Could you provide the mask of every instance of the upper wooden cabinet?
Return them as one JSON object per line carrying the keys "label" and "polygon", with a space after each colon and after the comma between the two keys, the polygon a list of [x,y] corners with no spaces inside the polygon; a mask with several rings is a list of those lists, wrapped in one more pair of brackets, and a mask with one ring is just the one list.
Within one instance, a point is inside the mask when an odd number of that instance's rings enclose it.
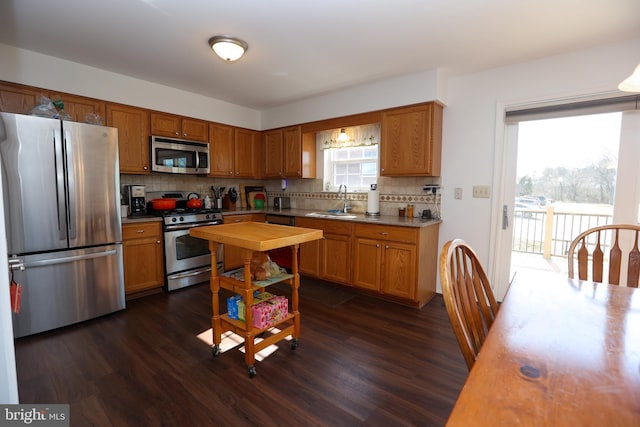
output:
{"label": "upper wooden cabinet", "polygon": [[0,111],[9,113],[28,114],[36,105],[38,96],[44,93],[36,89],[7,82],[0,82]]}
{"label": "upper wooden cabinet", "polygon": [[273,130],[264,132],[264,147],[265,159],[264,178],[279,178],[284,176],[283,163],[283,133],[282,129]]}
{"label": "upper wooden cabinet", "polygon": [[194,119],[165,113],[151,112],[151,132],[153,135],[185,139],[196,141],[209,142],[209,124],[207,121]]}
{"label": "upper wooden cabinet", "polygon": [[106,104],[104,101],[73,95],[63,93],[51,92],[48,95],[51,100],[56,100],[60,99],[64,105],[64,111],[70,116],[72,121],[79,122],[85,122],[87,114],[95,114],[106,120],[105,116]]}
{"label": "upper wooden cabinet", "polygon": [[147,174],[150,172],[149,161],[149,120],[150,114],[148,110],[119,104],[107,103],[106,108],[106,125],[118,129],[120,173],[143,174]]}
{"label": "upper wooden cabinet", "polygon": [[234,174],[234,150],[235,132],[234,127],[215,123],[209,123],[210,164],[210,176],[223,177],[232,177]]}
{"label": "upper wooden cabinet", "polygon": [[302,134],[301,126],[294,126],[286,128],[264,132],[265,156],[265,163],[264,178],[290,177],[295,178],[315,178],[316,174],[316,150],[315,133]]}
{"label": "upper wooden cabinet", "polygon": [[260,151],[260,133],[249,129],[235,128],[234,155],[234,177],[241,178],[261,178],[261,169],[258,165],[258,158]]}
{"label": "upper wooden cabinet", "polygon": [[380,175],[385,176],[439,176],[441,172],[442,124],[443,106],[435,101],[425,104],[383,111],[382,120],[382,135],[380,147]]}
{"label": "upper wooden cabinet", "polygon": [[260,170],[258,163],[260,136],[260,132],[214,123],[210,123],[209,129],[210,159],[211,166],[209,175],[219,177],[248,178],[260,178]]}

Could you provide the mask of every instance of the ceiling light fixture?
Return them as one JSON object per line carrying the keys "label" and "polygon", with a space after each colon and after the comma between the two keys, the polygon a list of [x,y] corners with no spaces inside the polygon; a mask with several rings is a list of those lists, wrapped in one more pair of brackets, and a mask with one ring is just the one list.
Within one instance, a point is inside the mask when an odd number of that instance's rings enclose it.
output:
{"label": "ceiling light fixture", "polygon": [[640,92],[640,63],[631,75],[620,83],[618,86],[619,90],[627,92]]}
{"label": "ceiling light fixture", "polygon": [[241,58],[248,49],[248,44],[244,41],[237,38],[225,35],[218,35],[220,36],[215,36],[209,39],[209,44],[212,50],[222,59],[227,62],[233,62]]}

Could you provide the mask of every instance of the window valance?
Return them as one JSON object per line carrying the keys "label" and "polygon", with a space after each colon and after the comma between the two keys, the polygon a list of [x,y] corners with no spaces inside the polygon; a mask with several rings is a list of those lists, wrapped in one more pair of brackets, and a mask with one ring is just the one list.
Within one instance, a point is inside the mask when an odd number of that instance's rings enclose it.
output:
{"label": "window valance", "polygon": [[[367,146],[379,144],[381,132],[381,128],[380,123],[377,123],[346,128],[342,128],[318,132],[317,131],[316,138],[317,143],[323,150],[328,149]],[[340,138],[341,129],[345,129],[346,138]]]}

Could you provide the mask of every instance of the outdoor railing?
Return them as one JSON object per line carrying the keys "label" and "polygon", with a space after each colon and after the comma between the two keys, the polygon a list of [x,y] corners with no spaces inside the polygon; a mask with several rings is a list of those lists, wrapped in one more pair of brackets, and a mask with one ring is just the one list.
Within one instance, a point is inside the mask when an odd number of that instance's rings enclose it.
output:
{"label": "outdoor railing", "polygon": [[553,256],[566,257],[569,245],[578,234],[590,228],[612,223],[612,216],[607,214],[596,214],[561,212],[554,212],[554,206],[548,206],[546,210],[536,209],[516,209],[514,213],[514,224],[512,250],[518,252],[542,254],[546,258]]}

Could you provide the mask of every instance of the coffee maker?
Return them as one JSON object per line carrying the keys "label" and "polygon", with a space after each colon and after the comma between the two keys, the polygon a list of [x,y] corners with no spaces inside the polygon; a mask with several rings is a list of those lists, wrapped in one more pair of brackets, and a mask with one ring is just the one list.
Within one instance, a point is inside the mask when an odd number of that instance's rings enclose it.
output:
{"label": "coffee maker", "polygon": [[145,196],[146,194],[144,185],[125,185],[126,191],[126,199],[129,206],[130,214],[129,212],[129,216],[142,215],[146,214],[146,203]]}

